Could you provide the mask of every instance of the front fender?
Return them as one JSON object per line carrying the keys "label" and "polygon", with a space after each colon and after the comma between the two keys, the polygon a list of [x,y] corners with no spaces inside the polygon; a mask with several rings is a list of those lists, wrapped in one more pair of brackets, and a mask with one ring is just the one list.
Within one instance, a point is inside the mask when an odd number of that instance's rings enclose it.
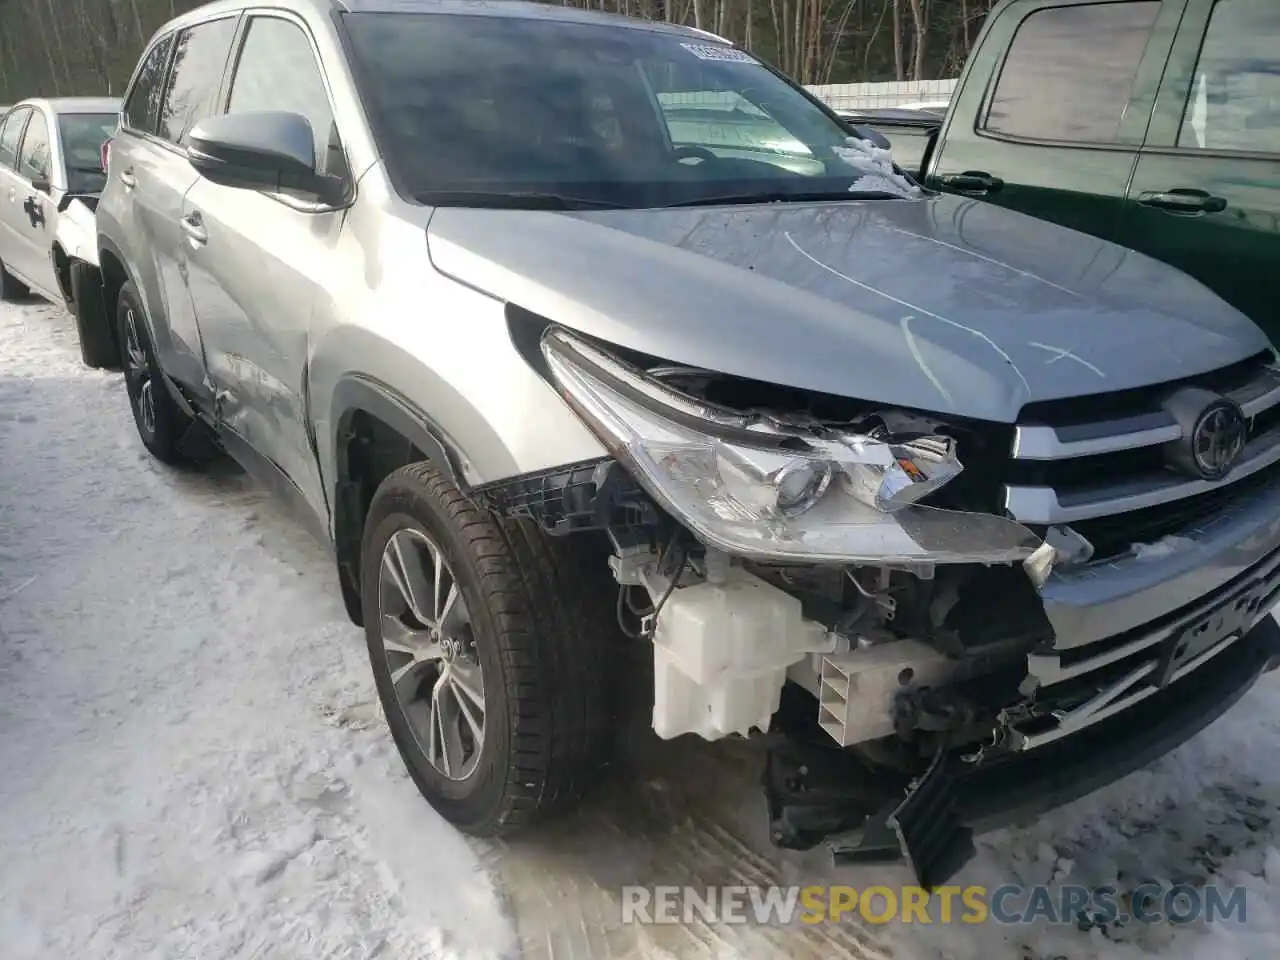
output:
{"label": "front fender", "polygon": [[[358,322],[339,323],[321,333],[313,343],[309,369],[309,385],[318,456],[327,491],[336,491],[341,432],[353,412],[360,409],[386,422],[431,458],[440,457],[463,489],[514,476],[608,455],[603,446],[545,380],[529,365],[512,343],[502,303],[434,274],[419,282],[429,289],[416,289],[413,297],[396,297],[397,308],[365,311]],[[420,316],[407,315],[404,303],[422,305]]]}

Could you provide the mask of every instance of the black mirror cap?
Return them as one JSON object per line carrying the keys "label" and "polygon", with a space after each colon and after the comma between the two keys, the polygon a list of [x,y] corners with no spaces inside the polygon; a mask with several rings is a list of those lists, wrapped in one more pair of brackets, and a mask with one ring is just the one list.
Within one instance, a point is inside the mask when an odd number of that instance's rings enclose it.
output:
{"label": "black mirror cap", "polygon": [[198,123],[187,135],[187,159],[199,173],[215,183],[244,189],[312,193],[331,203],[341,191],[341,184],[317,172],[313,133],[309,121],[299,114],[284,112],[258,112],[210,117]]}
{"label": "black mirror cap", "polygon": [[47,196],[51,194],[52,190],[52,185],[49,178],[47,176],[36,178],[32,180],[32,187],[34,191],[44,194]]}

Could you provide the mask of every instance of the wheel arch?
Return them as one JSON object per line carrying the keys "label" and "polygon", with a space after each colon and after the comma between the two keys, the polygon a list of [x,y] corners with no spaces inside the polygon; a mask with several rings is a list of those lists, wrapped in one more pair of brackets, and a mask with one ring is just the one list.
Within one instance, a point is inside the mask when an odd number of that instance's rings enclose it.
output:
{"label": "wheel arch", "polygon": [[71,257],[67,252],[60,240],[55,240],[51,249],[51,256],[54,268],[55,281],[64,300],[69,304],[73,302],[73,295],[70,272],[72,262],[79,259]]}
{"label": "wheel arch", "polygon": [[120,292],[128,282],[133,281],[142,296],[141,286],[137,281],[128,265],[128,260],[115,244],[99,235],[99,266],[103,282],[103,301],[105,307],[113,316]]}
{"label": "wheel arch", "polygon": [[437,467],[465,494],[469,489],[460,466],[462,455],[425,413],[387,384],[371,377],[352,373],[339,380],[332,392],[331,447],[333,458],[333,541],[344,604],[353,624],[364,625],[360,588],[361,546],[365,520],[375,491],[384,479],[397,468],[426,460]]}

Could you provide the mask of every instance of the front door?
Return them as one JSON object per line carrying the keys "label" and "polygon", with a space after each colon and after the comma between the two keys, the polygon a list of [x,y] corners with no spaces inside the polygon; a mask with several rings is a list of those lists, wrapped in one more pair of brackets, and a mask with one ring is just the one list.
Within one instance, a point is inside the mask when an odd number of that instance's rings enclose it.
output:
{"label": "front door", "polygon": [[[328,511],[315,452],[306,392],[312,315],[333,269],[346,212],[322,206],[315,198],[230,188],[200,178],[189,191],[182,210],[189,269],[189,287],[203,338],[210,377],[217,386],[218,420],[284,473],[327,527]],[[345,163],[325,85],[309,34],[302,23],[283,14],[254,16],[248,22],[229,95],[227,112],[288,111],[306,116],[316,135],[317,167],[329,173],[346,177]]]}
{"label": "front door", "polygon": [[1185,270],[1249,316],[1280,346],[1280,283],[1275,270],[1280,261],[1280,40],[1280,5],[1274,0],[1193,0],[1174,51],[1148,140],[1142,149],[1126,204],[1123,240],[1127,245]]}

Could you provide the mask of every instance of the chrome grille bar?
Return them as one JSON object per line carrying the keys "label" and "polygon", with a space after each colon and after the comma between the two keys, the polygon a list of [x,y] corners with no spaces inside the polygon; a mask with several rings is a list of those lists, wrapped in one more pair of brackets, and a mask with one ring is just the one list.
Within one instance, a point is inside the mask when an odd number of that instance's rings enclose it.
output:
{"label": "chrome grille bar", "polygon": [[[1181,439],[1182,431],[1171,415],[1161,409],[1114,420],[1067,426],[1021,425],[1015,428],[1012,455],[1015,460],[1043,461],[1064,460],[1159,445]],[[1238,404],[1249,419],[1280,405],[1280,367],[1264,367],[1249,383],[1224,395]]]}
{"label": "chrome grille bar", "polygon": [[1223,480],[1211,481],[1187,478],[1171,471],[1126,479],[1115,483],[1071,491],[1064,495],[1054,488],[1010,485],[1004,487],[1004,509],[1010,517],[1022,523],[1040,525],[1066,524],[1098,517],[1115,515],[1169,503],[1229,486],[1280,462],[1280,426],[1255,438],[1247,444],[1236,467]]}

